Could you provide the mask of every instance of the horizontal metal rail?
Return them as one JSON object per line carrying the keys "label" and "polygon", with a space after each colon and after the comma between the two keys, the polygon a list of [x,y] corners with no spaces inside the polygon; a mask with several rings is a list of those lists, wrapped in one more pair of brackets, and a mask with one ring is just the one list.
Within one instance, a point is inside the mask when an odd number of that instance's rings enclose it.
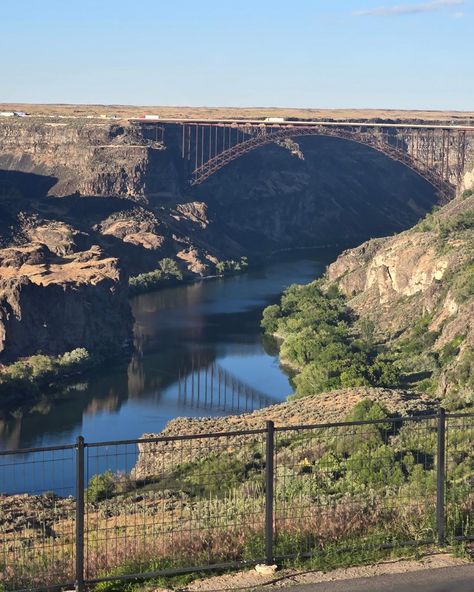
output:
{"label": "horizontal metal rail", "polygon": [[[266,427],[257,429],[228,431],[162,436],[154,436],[123,440],[100,441],[94,442],[85,442],[84,446],[90,448],[166,442],[188,440],[228,437],[263,434],[267,432]],[[302,424],[287,426],[281,426],[275,425],[275,431],[282,432],[328,428],[357,426],[362,425],[411,422],[417,422],[437,418],[438,414],[431,413],[407,416],[395,416],[382,419],[308,424]],[[76,449],[78,444],[65,444],[54,446],[0,450],[0,456],[29,454],[36,453]],[[474,413],[446,413],[446,419],[474,418]]]}
{"label": "horizontal metal rail", "polygon": [[192,440],[238,436],[241,436],[266,433],[266,429],[261,429],[246,430],[222,432],[216,432],[192,434],[186,434],[170,436],[147,437],[130,440],[123,440],[99,442],[85,443],[85,447],[92,448],[110,446],[115,446],[139,444],[169,442],[175,441]]}

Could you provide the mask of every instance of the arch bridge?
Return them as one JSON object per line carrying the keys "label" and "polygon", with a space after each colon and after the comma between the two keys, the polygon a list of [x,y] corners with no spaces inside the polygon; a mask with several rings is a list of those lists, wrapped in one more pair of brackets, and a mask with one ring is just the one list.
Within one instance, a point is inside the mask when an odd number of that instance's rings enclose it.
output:
{"label": "arch bridge", "polygon": [[161,127],[165,138],[168,126],[178,127],[179,147],[191,186],[197,186],[228,164],[241,156],[267,144],[285,145],[285,141],[303,136],[319,136],[339,138],[365,145],[412,169],[427,181],[443,196],[448,199],[453,196],[462,178],[469,150],[474,148],[474,126],[431,124],[312,121],[302,121],[274,120],[280,118],[271,118],[267,120],[196,120],[188,119],[158,120],[155,124]]}

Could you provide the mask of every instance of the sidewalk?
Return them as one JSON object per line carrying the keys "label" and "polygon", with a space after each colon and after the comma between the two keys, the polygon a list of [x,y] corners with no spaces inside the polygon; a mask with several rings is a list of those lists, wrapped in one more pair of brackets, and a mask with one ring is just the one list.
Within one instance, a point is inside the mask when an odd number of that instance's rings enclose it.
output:
{"label": "sidewalk", "polygon": [[469,565],[416,571],[399,574],[392,574],[367,578],[360,578],[349,580],[341,580],[333,582],[327,582],[316,584],[309,584],[292,586],[287,592],[474,592],[474,564]]}

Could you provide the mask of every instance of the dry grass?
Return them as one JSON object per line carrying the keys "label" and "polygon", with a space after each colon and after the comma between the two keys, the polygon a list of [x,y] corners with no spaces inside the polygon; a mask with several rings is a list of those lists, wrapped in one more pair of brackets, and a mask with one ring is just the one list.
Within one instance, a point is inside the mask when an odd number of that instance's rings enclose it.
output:
{"label": "dry grass", "polygon": [[474,112],[446,111],[402,110],[378,109],[322,109],[300,108],[258,107],[237,108],[231,107],[156,106],[106,105],[82,105],[60,104],[56,105],[12,103],[0,104],[0,111],[8,111],[13,110],[24,111],[32,115],[39,115],[85,117],[89,115],[115,115],[121,118],[128,118],[137,117],[145,113],[156,113],[165,118],[258,118],[270,116],[324,119],[331,118],[344,120],[349,118],[358,120],[378,118],[410,120],[419,119],[428,121],[459,120],[474,119]]}
{"label": "dry grass", "polygon": [[[225,498],[204,500],[192,503],[184,499],[172,509],[150,496],[145,504],[136,503],[122,509],[120,514],[109,516],[106,506],[89,506],[86,520],[86,578],[92,579],[120,573],[139,573],[171,567],[197,566],[262,558],[264,546],[264,501],[262,496],[243,496],[241,491],[236,491]],[[276,555],[283,555],[308,552],[354,548],[360,545],[373,548],[389,539],[422,538],[426,533],[426,525],[432,521],[433,499],[407,506],[397,505],[382,497],[345,496],[328,504],[303,496],[297,496],[280,503],[275,511]],[[23,585],[30,587],[72,581],[74,564],[73,523],[70,519],[59,519],[50,535],[41,540],[29,539],[23,531],[19,538],[9,540],[1,556],[6,564],[2,570],[0,561],[0,582],[14,589]]]}

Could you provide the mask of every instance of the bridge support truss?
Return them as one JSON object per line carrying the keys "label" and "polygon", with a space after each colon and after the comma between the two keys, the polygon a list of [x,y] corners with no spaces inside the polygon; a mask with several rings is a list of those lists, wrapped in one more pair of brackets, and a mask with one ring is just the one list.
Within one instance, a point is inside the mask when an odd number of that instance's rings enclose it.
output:
{"label": "bridge support truss", "polygon": [[186,165],[191,186],[197,186],[232,161],[249,152],[263,145],[280,142],[288,138],[296,138],[306,136],[317,136],[332,137],[347,140],[368,146],[405,165],[423,177],[447,198],[451,197],[461,180],[465,165],[468,138],[466,130],[461,128],[422,125],[344,124],[331,123],[306,125],[299,123],[286,122],[282,124],[256,124],[236,121],[231,123],[184,122],[174,125],[180,125],[180,145],[181,155]]}

